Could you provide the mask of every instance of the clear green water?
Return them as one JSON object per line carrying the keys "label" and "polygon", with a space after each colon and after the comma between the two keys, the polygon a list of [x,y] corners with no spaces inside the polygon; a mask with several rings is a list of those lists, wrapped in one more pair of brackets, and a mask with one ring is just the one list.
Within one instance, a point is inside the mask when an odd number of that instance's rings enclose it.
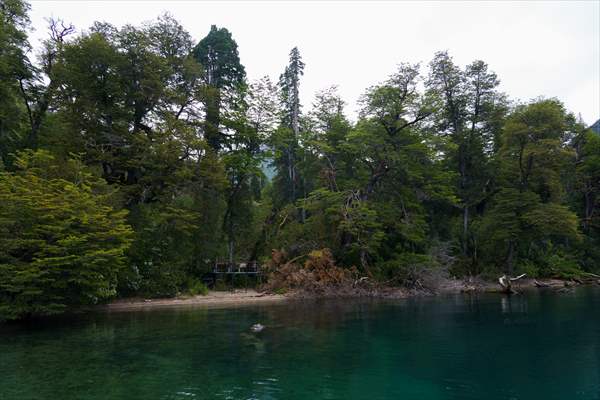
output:
{"label": "clear green water", "polygon": [[[582,288],[571,294],[538,293],[509,298],[492,295],[476,297],[462,296],[396,301],[351,301],[297,303],[228,309],[203,309],[193,308],[66,317],[27,325],[0,326],[0,399],[373,399],[600,399],[600,290]],[[268,327],[258,335],[250,333],[249,328],[257,321]]]}

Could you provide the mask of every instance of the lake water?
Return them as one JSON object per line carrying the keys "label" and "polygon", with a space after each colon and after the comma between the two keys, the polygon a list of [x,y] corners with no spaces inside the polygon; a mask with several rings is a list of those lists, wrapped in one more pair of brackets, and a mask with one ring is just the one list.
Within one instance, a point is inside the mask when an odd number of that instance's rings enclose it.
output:
{"label": "lake water", "polygon": [[[600,399],[600,289],[579,288],[573,293],[538,292],[509,298],[498,295],[458,296],[390,301],[324,301],[219,309],[185,308],[55,318],[33,324],[0,326],[0,400],[53,399],[60,400],[123,399],[339,399]],[[263,332],[254,335],[248,328],[257,321],[267,326]]]}

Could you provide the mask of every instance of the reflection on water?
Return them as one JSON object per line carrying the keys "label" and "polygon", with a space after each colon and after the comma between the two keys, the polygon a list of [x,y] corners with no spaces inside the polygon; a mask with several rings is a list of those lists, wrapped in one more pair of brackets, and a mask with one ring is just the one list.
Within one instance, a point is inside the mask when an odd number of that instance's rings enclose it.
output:
{"label": "reflection on water", "polygon": [[513,295],[511,296],[499,296],[501,305],[502,312],[506,314],[519,313],[527,313],[528,297],[524,296],[519,296]]}
{"label": "reflection on water", "polygon": [[[0,328],[0,399],[376,399],[600,399],[600,321],[597,316],[600,303],[600,291],[581,288],[568,295],[540,292],[524,296],[472,295],[392,301],[319,301],[218,310],[195,308],[65,317],[27,325],[8,325]],[[250,327],[258,321],[267,327],[261,332],[251,332]]]}

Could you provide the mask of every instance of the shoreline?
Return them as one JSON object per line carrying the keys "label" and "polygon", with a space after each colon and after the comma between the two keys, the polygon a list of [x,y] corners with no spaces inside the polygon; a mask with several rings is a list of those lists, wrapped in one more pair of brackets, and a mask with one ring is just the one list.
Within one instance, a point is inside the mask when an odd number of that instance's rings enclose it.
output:
{"label": "shoreline", "polygon": [[130,298],[118,299],[106,304],[98,305],[95,309],[109,312],[126,311],[135,311],[164,308],[197,306],[201,307],[218,308],[236,307],[238,306],[258,304],[279,303],[289,300],[292,297],[276,294],[261,293],[253,289],[237,289],[230,291],[211,291],[206,295],[201,295],[181,297],[148,299],[140,298]]}
{"label": "shoreline", "polygon": [[[228,291],[211,291],[206,295],[199,295],[187,297],[161,298],[155,299],[133,298],[118,299],[109,303],[92,307],[96,310],[110,312],[151,310],[155,309],[181,307],[225,308],[262,304],[279,304],[293,300],[312,299],[361,298],[402,299],[424,296],[432,296],[452,294],[493,293],[505,295],[497,282],[474,279],[459,280],[455,279],[447,279],[442,282],[434,289],[410,289],[398,287],[385,287],[372,290],[341,291],[333,290],[328,293],[314,293],[303,291],[292,291],[286,294],[275,294],[258,291],[254,289],[236,289]],[[546,289],[558,291],[569,290],[575,286],[586,285],[572,281],[553,279],[525,279],[515,283],[514,287],[519,293],[533,290]]]}

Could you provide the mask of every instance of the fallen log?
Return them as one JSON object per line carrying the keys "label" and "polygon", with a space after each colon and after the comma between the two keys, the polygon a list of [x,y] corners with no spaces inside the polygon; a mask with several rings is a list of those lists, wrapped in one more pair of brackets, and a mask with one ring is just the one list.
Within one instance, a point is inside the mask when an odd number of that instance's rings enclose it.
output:
{"label": "fallen log", "polygon": [[595,274],[587,272],[582,273],[583,276],[591,278],[600,278],[600,275]]}
{"label": "fallen log", "polygon": [[550,287],[550,285],[548,283],[542,282],[535,280],[534,281],[535,286],[540,288],[545,287]]}

